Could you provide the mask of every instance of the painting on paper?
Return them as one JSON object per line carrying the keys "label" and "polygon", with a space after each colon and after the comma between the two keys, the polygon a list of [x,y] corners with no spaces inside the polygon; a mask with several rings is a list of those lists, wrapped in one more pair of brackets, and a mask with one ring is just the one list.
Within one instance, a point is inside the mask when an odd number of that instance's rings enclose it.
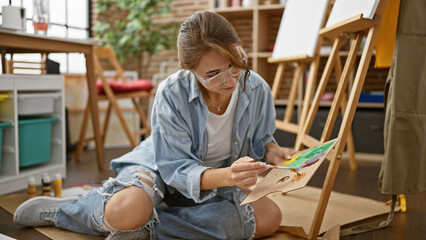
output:
{"label": "painting on paper", "polygon": [[323,161],[329,154],[340,140],[339,137],[309,149],[300,152],[293,155],[292,158],[284,162],[282,168],[274,168],[260,181],[249,195],[245,199],[242,203],[242,205],[255,201],[260,198],[274,192],[287,192],[301,188],[305,186],[311,178]]}

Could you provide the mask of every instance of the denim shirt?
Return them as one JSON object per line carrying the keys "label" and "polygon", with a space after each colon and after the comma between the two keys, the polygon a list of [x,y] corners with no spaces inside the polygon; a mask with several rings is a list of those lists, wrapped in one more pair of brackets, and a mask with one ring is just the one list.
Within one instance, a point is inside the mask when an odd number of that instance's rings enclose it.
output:
{"label": "denim shirt", "polygon": [[[202,202],[211,198],[216,195],[218,189],[200,190],[200,182],[202,173],[210,167],[204,166],[203,160],[207,153],[207,144],[206,126],[208,115],[208,109],[193,74],[187,70],[180,70],[160,83],[158,88],[153,106],[151,123],[152,127],[151,136],[144,140],[131,152],[111,162],[111,168],[117,171],[123,166],[129,164],[137,164],[145,166],[154,171],[158,170],[165,183],[170,187],[177,189],[184,196],[192,199],[196,202]],[[264,145],[270,142],[275,142],[273,135],[275,128],[275,108],[269,85],[255,72],[251,72],[244,90],[244,71],[239,80],[239,96],[236,108],[232,138],[232,157],[226,160],[223,167],[230,166],[236,160],[244,156],[249,156],[254,159],[262,159],[264,155]]]}

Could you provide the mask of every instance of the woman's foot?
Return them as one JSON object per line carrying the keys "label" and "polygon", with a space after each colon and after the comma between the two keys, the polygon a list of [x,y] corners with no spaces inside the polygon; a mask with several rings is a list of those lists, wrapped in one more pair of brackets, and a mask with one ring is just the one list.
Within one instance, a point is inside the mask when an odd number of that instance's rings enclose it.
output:
{"label": "woman's foot", "polygon": [[32,226],[32,227],[53,225],[56,214],[60,207],[65,204],[74,200],[78,200],[79,196],[62,197],[60,198],[55,197],[39,196],[30,199],[22,203],[15,211],[13,218],[14,222],[21,225],[26,226]]}

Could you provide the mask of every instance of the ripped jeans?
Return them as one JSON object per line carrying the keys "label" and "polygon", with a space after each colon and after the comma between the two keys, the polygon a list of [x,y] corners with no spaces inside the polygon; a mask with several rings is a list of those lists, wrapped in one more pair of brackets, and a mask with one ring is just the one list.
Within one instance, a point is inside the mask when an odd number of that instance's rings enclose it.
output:
{"label": "ripped jeans", "polygon": [[[95,235],[120,234],[127,232],[137,235],[139,239],[252,239],[255,232],[255,221],[253,209],[250,204],[239,206],[246,195],[237,187],[219,188],[216,196],[202,203],[195,203],[176,192],[172,193],[168,191],[158,172],[136,165],[121,168],[116,178],[111,178],[104,183],[102,187],[91,190],[88,194],[79,199],[61,206],[55,218],[55,226],[72,231],[86,234]],[[145,190],[152,197],[154,208],[151,216],[145,225],[133,230],[111,230],[104,218],[104,210],[106,203],[113,194],[129,186],[135,186]],[[154,190],[138,178],[142,176],[154,184]],[[167,203],[168,207],[158,207],[163,201]],[[138,173],[142,171],[148,173],[149,177]]]}

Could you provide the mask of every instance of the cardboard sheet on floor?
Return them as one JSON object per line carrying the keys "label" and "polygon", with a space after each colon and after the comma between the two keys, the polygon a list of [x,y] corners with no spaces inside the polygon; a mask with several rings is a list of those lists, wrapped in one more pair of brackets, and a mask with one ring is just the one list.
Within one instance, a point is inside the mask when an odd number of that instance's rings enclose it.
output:
{"label": "cardboard sheet on floor", "polygon": [[[338,225],[344,225],[364,220],[376,216],[387,214],[391,208],[383,202],[357,196],[335,192],[333,191],[331,194],[327,209],[320,230],[320,234]],[[303,235],[303,232],[298,234],[296,232],[302,230],[296,227],[302,227],[305,233],[309,233],[315,211],[321,191],[321,189],[308,186],[285,194],[279,193],[274,193],[267,196],[279,205],[282,213],[281,231],[274,235],[280,235],[282,231],[291,232],[297,235]]]}
{"label": "cardboard sheet on floor", "polygon": [[[299,230],[295,227],[303,227],[304,231],[308,234],[313,217],[313,213],[316,208],[321,189],[308,186],[288,193],[284,195],[280,193],[275,193],[268,196],[280,206],[283,217],[281,230],[270,237],[264,239],[305,239],[283,232],[292,229]],[[334,192],[332,192],[328,206],[320,232],[324,232],[338,225],[343,225],[376,216],[388,213],[390,208],[382,202],[356,196]],[[92,236],[70,232],[53,227],[40,227],[35,229],[51,239],[59,240],[63,239],[88,240],[100,240],[105,238],[100,236]],[[13,214],[18,205],[26,200],[26,194],[13,194],[0,196],[0,207]]]}

